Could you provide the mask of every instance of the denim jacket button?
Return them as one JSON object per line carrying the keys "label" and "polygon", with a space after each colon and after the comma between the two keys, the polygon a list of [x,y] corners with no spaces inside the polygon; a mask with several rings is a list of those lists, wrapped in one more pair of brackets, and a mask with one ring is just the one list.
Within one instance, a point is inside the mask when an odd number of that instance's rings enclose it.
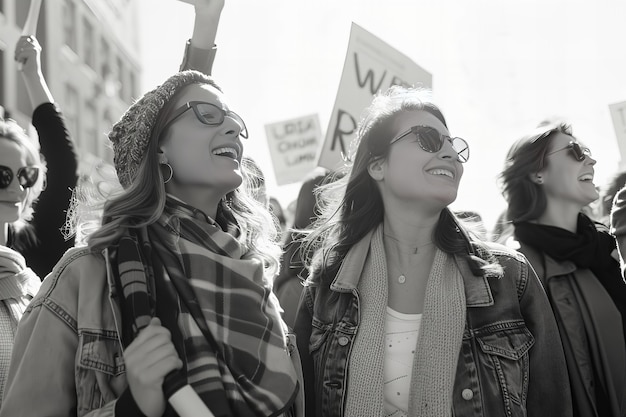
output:
{"label": "denim jacket button", "polygon": [[463,399],[470,401],[473,397],[473,391],[470,389],[465,389],[462,391],[462,395]]}
{"label": "denim jacket button", "polygon": [[348,337],[344,336],[340,336],[338,340],[339,345],[344,346],[346,346],[349,342],[349,341]]}

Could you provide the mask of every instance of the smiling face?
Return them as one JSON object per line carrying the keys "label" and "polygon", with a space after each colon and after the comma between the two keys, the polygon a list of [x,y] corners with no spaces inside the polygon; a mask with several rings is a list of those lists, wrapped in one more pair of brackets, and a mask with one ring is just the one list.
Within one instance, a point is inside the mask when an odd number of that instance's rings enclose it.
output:
{"label": "smiling face", "polygon": [[9,168],[13,171],[13,178],[8,187],[4,189],[0,189],[0,223],[4,224],[14,222],[19,219],[24,207],[28,191],[20,185],[16,177],[18,169],[29,165],[27,159],[25,150],[13,141],[0,137],[0,164]]}
{"label": "smiling face", "polygon": [[[384,200],[386,204],[392,200],[413,205],[417,205],[429,211],[438,212],[450,204],[456,199],[459,183],[463,173],[463,166],[457,159],[457,153],[453,148],[450,142],[446,140],[442,148],[438,152],[432,153],[422,150],[414,134],[409,134],[391,145],[386,160],[370,164],[370,174],[378,183]],[[442,135],[450,136],[449,131],[442,122],[430,113],[423,111],[404,111],[395,116],[388,132],[389,141],[414,126],[426,126],[434,128]]]}
{"label": "smiling face", "polygon": [[[240,169],[243,147],[239,136],[242,126],[229,116],[225,117],[223,123],[216,125],[208,125],[201,122],[197,117],[193,109],[189,109],[172,123],[165,133],[160,145],[164,161],[172,167],[173,175],[172,180],[166,184],[167,191],[176,194],[188,190],[202,188],[221,197],[239,186],[243,180]],[[216,89],[208,85],[194,84],[186,87],[179,95],[172,108],[177,109],[192,101],[198,101],[210,103],[223,109],[228,110],[221,93]]]}
{"label": "smiling face", "polygon": [[552,138],[546,156],[546,167],[539,174],[543,183],[543,187],[548,203],[571,204],[580,209],[600,197],[593,181],[595,160],[591,156],[587,156],[581,161],[576,160],[573,152],[568,145],[572,141],[577,141],[573,137],[563,133],[557,133]]}

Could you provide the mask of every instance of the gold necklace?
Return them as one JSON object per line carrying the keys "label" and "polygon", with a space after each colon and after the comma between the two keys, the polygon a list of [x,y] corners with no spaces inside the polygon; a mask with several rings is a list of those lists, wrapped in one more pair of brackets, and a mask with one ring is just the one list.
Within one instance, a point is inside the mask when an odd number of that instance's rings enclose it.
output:
{"label": "gold necklace", "polygon": [[[435,244],[433,242],[429,242],[421,245],[415,246],[408,246],[402,242],[390,235],[384,234],[393,244],[397,252],[401,252],[407,254],[411,256],[411,260],[407,269],[404,270],[408,272],[403,272],[402,268],[395,266],[401,263],[398,256],[397,262],[391,264],[394,268],[399,274],[395,280],[400,284],[404,284],[407,279],[407,273],[412,270],[414,266],[416,261],[420,257],[414,256],[421,252],[419,248],[430,246]],[[390,256],[387,256],[389,262],[390,260]],[[392,249],[388,247],[391,245],[387,245],[388,249]]]}
{"label": "gold necklace", "polygon": [[420,248],[435,244],[433,242],[429,242],[415,246],[406,244],[393,236],[388,234],[384,233],[384,237],[388,238],[393,241],[398,251],[408,254],[417,254]]}

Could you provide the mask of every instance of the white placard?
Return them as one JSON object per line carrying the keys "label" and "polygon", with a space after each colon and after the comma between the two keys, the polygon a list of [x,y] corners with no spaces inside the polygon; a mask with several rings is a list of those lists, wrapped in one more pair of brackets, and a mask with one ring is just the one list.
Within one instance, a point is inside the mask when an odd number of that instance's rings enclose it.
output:
{"label": "white placard", "polygon": [[301,181],[315,168],[321,136],[319,117],[315,114],[266,125],[265,127],[268,145],[271,155],[277,186]]}
{"label": "white placard", "polygon": [[620,169],[626,169],[626,102],[617,103],[609,105],[611,115],[616,135],[616,137],[621,158],[620,165]]}

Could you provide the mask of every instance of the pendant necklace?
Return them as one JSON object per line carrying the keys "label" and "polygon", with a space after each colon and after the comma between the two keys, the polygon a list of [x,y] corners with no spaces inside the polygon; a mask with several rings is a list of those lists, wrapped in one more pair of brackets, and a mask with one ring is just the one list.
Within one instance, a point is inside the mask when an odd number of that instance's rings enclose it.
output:
{"label": "pendant necklace", "polygon": [[[400,241],[394,237],[384,233],[384,237],[388,238],[395,248],[399,255],[400,252],[411,257],[411,261],[409,266],[407,270],[403,271],[398,267],[394,265],[394,269],[398,271],[399,275],[397,276],[396,281],[400,284],[406,283],[407,277],[408,272],[412,270],[417,254],[421,253],[420,248],[430,246],[435,244],[430,242],[416,246],[408,245]],[[400,264],[398,256],[398,260],[397,264]]]}

